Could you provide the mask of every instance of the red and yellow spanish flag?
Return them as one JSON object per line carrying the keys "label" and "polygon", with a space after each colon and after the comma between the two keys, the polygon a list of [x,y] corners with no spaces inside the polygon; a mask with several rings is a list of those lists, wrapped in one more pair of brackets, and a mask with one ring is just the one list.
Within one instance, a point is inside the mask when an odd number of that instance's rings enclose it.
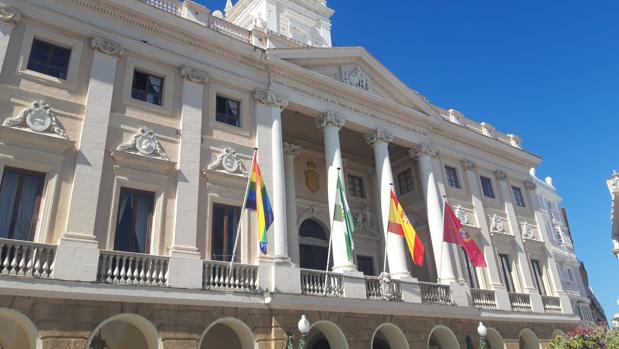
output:
{"label": "red and yellow spanish flag", "polygon": [[419,266],[423,265],[424,255],[425,248],[421,240],[407,217],[394,192],[391,189],[390,194],[391,198],[390,203],[388,226],[388,232],[399,235],[405,238],[414,263]]}

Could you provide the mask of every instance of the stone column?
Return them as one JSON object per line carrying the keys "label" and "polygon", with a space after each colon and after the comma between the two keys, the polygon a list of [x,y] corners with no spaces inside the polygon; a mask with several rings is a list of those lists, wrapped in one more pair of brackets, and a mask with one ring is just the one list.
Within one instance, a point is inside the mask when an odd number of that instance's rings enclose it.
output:
{"label": "stone column", "polygon": [[91,40],[91,46],[94,50],[87,96],[85,103],[85,110],[74,175],[72,192],[70,201],[66,231],[60,239],[55,261],[54,278],[69,280],[90,281],[96,281],[98,262],[98,243],[95,234],[95,221],[99,198],[103,166],[106,150],[106,146],[117,62],[119,56],[123,54],[123,50],[119,43],[105,38],[96,37]]}
{"label": "stone column", "polygon": [[476,165],[473,161],[464,159],[462,162],[463,167],[465,170],[465,176],[471,189],[472,197],[472,201],[475,212],[480,228],[483,239],[481,248],[483,249],[484,254],[488,267],[487,267],[490,284],[485,286],[489,289],[504,289],[504,288],[499,271],[497,259],[494,250],[485,211],[481,197],[482,197],[482,192],[480,187],[477,173],[475,171]]}
{"label": "stone column", "polygon": [[179,150],[177,180],[177,188],[174,233],[170,256],[168,284],[173,287],[198,289],[202,287],[202,264],[197,246],[198,203],[200,186],[200,164],[204,94],[204,86],[208,81],[207,72],[187,66],[181,66],[180,73],[183,78],[181,124],[181,140]]}
{"label": "stone column", "polygon": [[278,93],[268,90],[260,90],[255,92],[256,107],[258,155],[259,161],[264,174],[265,180],[272,193],[271,200],[274,215],[273,232],[273,240],[269,247],[271,253],[276,259],[289,260],[288,253],[285,186],[282,123],[281,114],[288,104],[288,98]]}
{"label": "stone column", "polygon": [[545,222],[541,207],[536,195],[537,184],[532,180],[528,180],[524,183],[529,203],[531,204],[534,211],[540,237],[545,243],[544,248],[547,261],[550,280],[554,287],[555,295],[556,296],[560,297],[563,313],[568,314],[575,314],[569,297],[563,288],[558,267],[553,254],[550,248],[551,241],[549,235],[553,233],[547,231]]}
{"label": "stone column", "polygon": [[409,150],[410,155],[418,160],[420,171],[421,179],[426,201],[428,216],[428,221],[437,269],[438,281],[442,284],[449,284],[457,282],[452,259],[450,246],[443,241],[443,203],[438,186],[440,177],[442,178],[440,171],[439,152],[437,148],[430,144],[423,144]]}
{"label": "stone column", "polygon": [[297,220],[296,193],[294,161],[301,151],[301,147],[297,145],[289,143],[283,143],[286,187],[286,209],[288,228],[288,252],[292,262],[298,265],[300,264],[299,245],[299,237],[297,229]]}
{"label": "stone column", "polygon": [[505,204],[505,209],[511,230],[515,237],[515,241],[517,245],[517,263],[519,264],[523,279],[523,292],[534,295],[539,295],[533,280],[529,259],[524,246],[519,225],[512,198],[512,194],[510,186],[507,180],[507,174],[500,170],[495,171],[495,176],[503,199]]}
{"label": "stone column", "polygon": [[378,193],[380,198],[381,216],[382,227],[386,245],[386,251],[389,268],[389,272],[396,278],[406,278],[411,276],[408,268],[406,250],[406,244],[404,238],[395,234],[388,233],[388,227],[390,204],[391,201],[390,192],[393,186],[393,176],[388,147],[389,143],[393,141],[393,135],[388,130],[380,129],[371,132],[365,136],[366,142],[374,149],[375,163],[377,174]]}
{"label": "stone column", "polygon": [[20,20],[21,16],[18,10],[14,8],[8,6],[4,4],[0,4],[0,72],[2,71],[3,65],[6,55],[11,35],[16,23]]}
{"label": "stone column", "polygon": [[[327,172],[327,179],[329,211],[330,222],[333,222],[337,184],[337,180],[338,172],[343,185],[346,185],[345,179],[343,175],[343,165],[340,146],[339,131],[345,122],[344,118],[334,112],[327,112],[315,120],[315,126],[322,130],[324,134],[325,152],[325,156]],[[341,227],[331,231],[332,247],[332,253],[334,265],[333,270],[337,272],[355,272],[356,268],[347,257],[344,227],[340,226]]]}

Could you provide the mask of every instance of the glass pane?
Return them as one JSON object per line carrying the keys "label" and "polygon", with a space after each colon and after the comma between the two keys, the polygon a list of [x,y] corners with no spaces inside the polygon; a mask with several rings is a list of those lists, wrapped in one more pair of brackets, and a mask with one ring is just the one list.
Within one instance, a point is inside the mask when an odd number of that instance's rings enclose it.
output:
{"label": "glass pane", "polygon": [[17,191],[19,183],[19,174],[13,172],[7,169],[4,173],[0,187],[0,238],[9,238],[10,234],[10,230]]}
{"label": "glass pane", "polygon": [[34,220],[35,208],[42,192],[42,178],[35,175],[23,175],[23,184],[21,190],[20,201],[18,205],[18,210],[15,219],[13,238],[19,240],[32,240],[32,229],[34,225]]}
{"label": "glass pane", "polygon": [[149,253],[149,244],[152,214],[154,207],[154,193],[137,191],[123,188],[119,199],[118,212],[118,223],[116,229],[114,250],[138,253]]}

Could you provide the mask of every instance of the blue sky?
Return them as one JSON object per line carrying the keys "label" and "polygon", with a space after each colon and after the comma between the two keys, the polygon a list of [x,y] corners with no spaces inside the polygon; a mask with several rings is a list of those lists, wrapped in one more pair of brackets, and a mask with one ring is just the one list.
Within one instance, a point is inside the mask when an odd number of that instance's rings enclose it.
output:
{"label": "blue sky", "polygon": [[[440,0],[374,1],[328,0],[329,6],[336,10],[333,20],[333,41],[335,46],[363,46],[404,82],[424,95],[433,103],[446,108],[455,108],[474,120],[489,122],[502,131],[522,135],[526,149],[544,157],[544,162],[538,170],[539,177],[552,176],[567,209],[578,255],[586,264],[592,286],[609,317],[619,312],[619,261],[611,254],[610,223],[610,197],[605,182],[615,168],[619,171],[619,160],[612,149],[619,149],[619,138],[615,137],[614,127],[619,119],[619,20],[619,1],[611,0],[578,1],[540,0],[500,1],[479,0],[457,1]],[[224,8],[225,0],[201,0],[210,9]]]}

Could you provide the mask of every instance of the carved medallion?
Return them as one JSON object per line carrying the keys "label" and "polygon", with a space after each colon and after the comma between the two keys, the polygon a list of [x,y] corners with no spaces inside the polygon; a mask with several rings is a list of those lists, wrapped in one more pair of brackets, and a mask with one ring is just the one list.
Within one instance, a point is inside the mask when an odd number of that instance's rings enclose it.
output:
{"label": "carved medallion", "polygon": [[241,160],[237,151],[234,148],[228,147],[224,149],[224,151],[206,168],[209,170],[213,170],[222,169],[229,173],[239,173],[246,177],[248,176],[248,172],[245,166]]}
{"label": "carved medallion", "polygon": [[463,225],[471,225],[470,217],[469,216],[465,209],[460,205],[457,205],[455,208],[455,212],[457,217]]}
{"label": "carved medallion", "polygon": [[503,220],[501,217],[496,214],[494,214],[491,219],[491,229],[490,227],[491,232],[496,233],[501,233],[506,234],[507,232],[504,225]]}
{"label": "carved medallion", "polygon": [[311,161],[306,163],[306,168],[304,172],[305,178],[305,184],[307,188],[310,192],[315,193],[320,190],[320,178],[318,173],[316,170],[317,167],[315,163]]}
{"label": "carved medallion", "polygon": [[115,149],[118,151],[141,154],[140,155],[159,158],[165,160],[169,160],[169,158],[152,129],[143,126],[138,132],[134,134],[128,142],[120,145]]}
{"label": "carved medallion", "polygon": [[25,109],[17,116],[4,120],[2,126],[21,129],[25,128],[40,133],[52,133],[63,139],[67,139],[66,131],[54,115],[50,105],[43,101],[36,101],[32,103],[31,107]]}
{"label": "carved medallion", "polygon": [[369,79],[367,75],[357,66],[355,69],[348,73],[344,73],[344,82],[354,87],[364,90],[369,90]]}

